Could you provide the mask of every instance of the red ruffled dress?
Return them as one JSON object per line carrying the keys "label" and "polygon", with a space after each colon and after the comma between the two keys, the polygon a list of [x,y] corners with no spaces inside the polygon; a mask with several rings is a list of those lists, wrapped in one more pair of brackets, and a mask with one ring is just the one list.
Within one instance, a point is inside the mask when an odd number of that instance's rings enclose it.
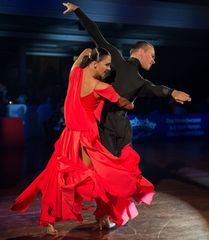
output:
{"label": "red ruffled dress", "polygon": [[[137,215],[137,210],[133,202],[134,199],[137,203],[143,202],[150,205],[154,192],[154,188],[152,184],[142,176],[138,166],[139,164],[140,156],[132,149],[130,145],[126,145],[123,150],[120,157],[115,157],[101,144],[97,126],[105,98],[112,102],[117,102],[119,97],[111,86],[100,90],[96,90],[84,97],[80,97],[80,93],[83,71],[80,67],[75,67],[70,74],[68,91],[65,102],[64,110],[66,126],[60,137],[55,144],[55,149],[46,167],[42,172],[26,189],[23,193],[18,196],[12,210],[26,211],[29,206],[39,192],[42,194],[41,202],[40,225],[46,225],[55,221],[76,220],[82,222],[81,212],[85,207],[82,200],[92,201],[96,199],[96,208],[94,215],[98,218],[108,215],[118,225],[124,224]],[[89,168],[84,164],[81,157],[81,146],[84,147],[92,162]],[[101,97],[96,99],[94,92]]]}

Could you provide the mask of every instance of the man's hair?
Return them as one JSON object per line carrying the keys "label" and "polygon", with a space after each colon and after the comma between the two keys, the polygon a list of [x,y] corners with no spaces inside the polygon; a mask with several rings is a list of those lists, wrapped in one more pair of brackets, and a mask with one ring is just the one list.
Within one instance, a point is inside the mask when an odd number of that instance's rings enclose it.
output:
{"label": "man's hair", "polygon": [[153,46],[152,47],[154,46],[150,43],[146,41],[137,41],[132,47],[130,50],[130,55],[136,51],[137,50],[141,48],[145,49],[149,46]]}

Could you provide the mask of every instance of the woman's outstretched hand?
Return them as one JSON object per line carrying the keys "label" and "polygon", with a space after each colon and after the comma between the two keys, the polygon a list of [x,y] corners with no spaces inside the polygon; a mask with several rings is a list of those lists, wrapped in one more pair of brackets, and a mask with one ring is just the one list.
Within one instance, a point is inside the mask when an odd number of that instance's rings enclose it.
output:
{"label": "woman's outstretched hand", "polygon": [[75,11],[75,10],[79,7],[73,4],[68,2],[64,2],[63,5],[67,8],[63,13],[63,14],[67,14],[67,13]]}

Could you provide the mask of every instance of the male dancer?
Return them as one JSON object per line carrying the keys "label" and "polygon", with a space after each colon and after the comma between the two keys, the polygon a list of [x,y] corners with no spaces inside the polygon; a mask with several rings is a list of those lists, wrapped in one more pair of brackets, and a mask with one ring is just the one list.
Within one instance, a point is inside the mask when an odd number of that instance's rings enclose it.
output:
{"label": "male dancer", "polygon": [[[130,51],[130,57],[127,61],[121,56],[120,52],[105,39],[99,30],[96,24],[92,21],[83,13],[79,7],[71,3],[62,3],[67,8],[64,12],[64,14],[74,11],[77,16],[78,16],[81,23],[91,36],[98,47],[102,47],[106,49],[111,53],[112,59],[112,65],[111,63],[112,70],[110,78],[111,79],[111,83],[115,90],[122,96],[126,98],[130,101],[134,101],[138,97],[148,96],[171,97],[177,102],[182,104],[185,102],[190,102],[191,98],[187,93],[166,87],[162,85],[156,85],[140,76],[140,69],[149,70],[155,62],[155,51],[153,45],[144,41],[140,41],[134,44]],[[131,143],[132,133],[130,123],[127,117],[126,111],[122,110],[106,101],[102,114],[101,121],[99,125],[100,136],[102,144],[115,156],[120,156],[122,150],[124,146]]]}

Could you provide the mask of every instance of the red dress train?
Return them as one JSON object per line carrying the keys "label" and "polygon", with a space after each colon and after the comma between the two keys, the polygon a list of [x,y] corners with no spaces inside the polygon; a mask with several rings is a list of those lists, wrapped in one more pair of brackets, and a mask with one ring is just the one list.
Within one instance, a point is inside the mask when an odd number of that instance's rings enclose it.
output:
{"label": "red dress train", "polygon": [[[83,200],[91,201],[96,200],[97,206],[94,214],[98,218],[108,215],[118,225],[124,224],[131,218],[135,217],[137,213],[133,200],[139,203],[143,202],[150,205],[154,192],[154,188],[152,184],[142,176],[138,167],[140,156],[132,149],[130,145],[126,145],[123,150],[120,157],[115,157],[101,144],[97,126],[97,121],[99,121],[104,99],[114,102],[118,101],[118,95],[111,86],[100,90],[95,90],[85,97],[80,97],[80,91],[83,73],[82,68],[76,67],[71,72],[69,79],[69,84],[68,91],[65,102],[64,111],[66,126],[61,135],[55,144],[55,149],[46,167],[42,172],[26,189],[23,193],[18,196],[12,210],[26,211],[29,206],[39,192],[42,193],[41,205],[40,224],[43,225],[57,221],[63,221],[71,219],[82,222],[82,218],[81,213],[84,208]],[[85,148],[92,162],[88,168],[83,162],[81,155],[81,147]],[[94,96],[94,92],[102,97],[98,99]]]}

